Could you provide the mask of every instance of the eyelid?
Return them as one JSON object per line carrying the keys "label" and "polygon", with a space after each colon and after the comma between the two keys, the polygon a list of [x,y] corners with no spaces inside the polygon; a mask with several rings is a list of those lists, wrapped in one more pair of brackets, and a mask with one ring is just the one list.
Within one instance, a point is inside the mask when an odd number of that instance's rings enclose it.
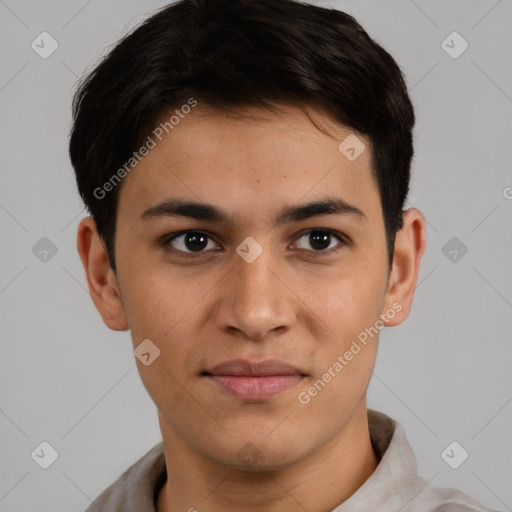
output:
{"label": "eyelid", "polygon": [[[337,238],[341,242],[346,244],[350,243],[350,239],[342,233],[334,229],[330,228],[314,227],[316,228],[309,228],[302,231],[296,236],[296,240],[300,239],[305,235],[315,231],[325,232],[332,235]],[[316,252],[323,252],[321,251],[313,251]]]}
{"label": "eyelid", "polygon": [[352,244],[350,240],[347,236],[340,232],[336,230],[329,228],[316,227],[314,228],[309,228],[301,232],[297,235],[295,239],[295,243],[308,234],[315,231],[324,232],[329,234],[334,237],[338,239],[338,244],[330,249],[318,251],[313,250],[301,249],[298,250],[303,251],[308,254],[309,257],[324,257],[336,254],[345,246]]}
{"label": "eyelid", "polygon": [[[171,242],[183,235],[191,233],[198,233],[206,235],[210,239],[219,245],[215,236],[206,230],[198,229],[187,229],[168,234],[161,238],[158,244],[179,257],[192,258],[211,254],[212,250],[195,252],[188,252],[172,247]],[[337,253],[342,247],[350,244],[351,242],[347,236],[336,230],[329,228],[314,227],[306,229],[298,233],[294,239],[295,243],[309,233],[316,231],[326,232],[338,239],[339,243],[338,245],[327,250],[319,251],[300,249],[298,250],[311,253],[314,257],[328,255]]]}

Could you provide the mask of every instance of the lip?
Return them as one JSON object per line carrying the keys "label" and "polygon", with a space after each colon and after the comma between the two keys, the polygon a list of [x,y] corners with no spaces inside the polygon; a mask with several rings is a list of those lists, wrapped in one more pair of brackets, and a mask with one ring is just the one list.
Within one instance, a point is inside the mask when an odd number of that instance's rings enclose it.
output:
{"label": "lip", "polygon": [[214,366],[209,370],[202,373],[210,381],[224,391],[232,395],[249,400],[257,400],[269,398],[293,387],[305,376],[299,369],[281,360],[273,359],[262,361],[251,361],[240,359],[233,359]]}
{"label": "lip", "polygon": [[299,369],[279,359],[269,359],[261,361],[252,361],[241,359],[233,359],[217,364],[205,372],[214,375],[249,376],[266,376],[303,374]]}

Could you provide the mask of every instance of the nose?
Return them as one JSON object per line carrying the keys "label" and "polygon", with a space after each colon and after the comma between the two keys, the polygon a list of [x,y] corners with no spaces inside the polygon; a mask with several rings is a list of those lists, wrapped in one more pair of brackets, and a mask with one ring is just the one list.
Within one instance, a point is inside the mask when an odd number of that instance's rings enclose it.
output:
{"label": "nose", "polygon": [[233,267],[223,281],[222,294],[215,308],[215,320],[218,328],[231,334],[241,333],[244,337],[259,341],[266,339],[268,336],[281,334],[287,331],[296,319],[294,295],[287,284],[283,269],[270,250],[263,250],[262,254],[250,264],[237,254],[234,259]]}

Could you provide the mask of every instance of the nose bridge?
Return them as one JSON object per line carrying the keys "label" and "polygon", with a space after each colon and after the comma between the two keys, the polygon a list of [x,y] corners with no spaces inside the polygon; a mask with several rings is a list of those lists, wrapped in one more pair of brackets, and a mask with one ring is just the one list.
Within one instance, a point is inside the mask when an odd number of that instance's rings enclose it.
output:
{"label": "nose bridge", "polygon": [[237,296],[237,302],[241,305],[250,306],[271,307],[274,301],[277,302],[276,297],[278,293],[275,272],[272,268],[272,260],[269,248],[252,262],[248,262],[242,258],[237,261],[235,267],[235,273],[236,277],[234,289]]}
{"label": "nose bridge", "polygon": [[258,248],[254,241],[248,240],[247,245],[241,244],[237,250],[229,279],[231,283],[217,308],[216,319],[220,328],[243,331],[247,336],[256,339],[261,339],[270,331],[289,326],[293,320],[293,306],[286,287],[276,275],[279,271],[278,259],[270,248]]}

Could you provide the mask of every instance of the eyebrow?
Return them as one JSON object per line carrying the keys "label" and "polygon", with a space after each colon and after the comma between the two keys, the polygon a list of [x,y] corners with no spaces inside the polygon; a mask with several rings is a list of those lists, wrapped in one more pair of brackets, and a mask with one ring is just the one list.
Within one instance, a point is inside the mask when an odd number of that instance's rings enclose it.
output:
{"label": "eyebrow", "polygon": [[[201,202],[179,199],[168,199],[144,211],[141,216],[141,220],[147,220],[165,217],[183,217],[191,219],[221,223],[231,226],[232,222],[230,214],[225,210],[212,204]],[[275,226],[323,215],[351,215],[358,219],[368,220],[363,211],[339,198],[328,197],[304,204],[285,207],[279,211],[274,219]]]}

